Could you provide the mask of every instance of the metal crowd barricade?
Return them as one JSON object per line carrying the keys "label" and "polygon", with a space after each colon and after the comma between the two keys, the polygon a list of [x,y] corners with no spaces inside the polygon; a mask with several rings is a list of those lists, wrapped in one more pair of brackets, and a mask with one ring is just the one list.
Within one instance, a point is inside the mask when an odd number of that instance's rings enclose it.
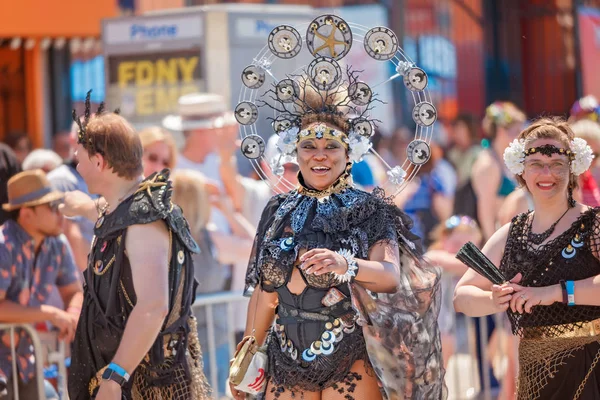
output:
{"label": "metal crowd barricade", "polygon": [[[493,370],[497,380],[501,383],[507,356],[500,347],[501,340],[496,341],[498,347],[495,352],[499,359],[490,360],[488,354],[488,325],[486,317],[472,318],[456,313],[452,310],[461,330],[454,330],[455,352],[450,356],[446,370],[446,382],[448,389],[448,400],[494,400],[497,396],[488,373],[480,374],[480,365],[477,355],[477,336],[479,336],[480,359],[484,366],[483,371]],[[231,328],[234,324],[234,304],[243,301],[248,301],[238,291],[199,295],[193,306],[195,311],[206,307],[208,344],[208,349],[203,349],[204,357],[204,362],[210,364],[210,373],[207,378],[213,390],[213,399],[218,399],[217,388],[220,379],[227,379],[217,376],[217,360],[215,348],[214,307],[221,304],[227,304],[229,358],[233,356],[236,347],[235,332]],[[506,332],[506,322],[503,315],[494,315],[494,320],[498,332]],[[479,329],[476,329],[476,320],[479,320]]]}
{"label": "metal crowd barricade", "polygon": [[[213,398],[218,400],[218,379],[227,379],[227,377],[218,377],[218,372],[216,350],[214,311],[214,307],[218,305],[225,304],[227,313],[228,341],[229,358],[232,358],[235,353],[237,343],[236,342],[234,326],[235,326],[234,311],[234,303],[247,302],[247,298],[243,297],[240,291],[229,291],[207,294],[202,294],[197,296],[193,305],[194,312],[202,308],[206,309],[207,330],[208,342],[208,349],[203,349],[204,358],[204,362],[209,364],[210,368],[210,373],[207,378],[213,390]],[[206,355],[206,354],[208,354],[208,361]]]}
{"label": "metal crowd barricade", "polygon": [[31,400],[29,399],[21,399],[19,395],[17,361],[15,337],[17,329],[23,329],[32,340],[34,354],[36,362],[35,364],[38,393],[39,400],[46,400],[45,389],[44,364],[57,364],[59,376],[57,380],[58,384],[57,392],[59,393],[60,398],[64,400],[68,399],[66,380],[67,375],[65,362],[66,358],[66,347],[64,342],[57,339],[57,334],[53,332],[38,332],[31,324],[18,324],[0,323],[0,332],[5,331],[9,331],[10,337],[10,345],[12,364],[11,376],[14,378],[7,383],[12,386],[14,396],[14,400]]}
{"label": "metal crowd barricade", "polygon": [[[516,353],[510,354],[512,350],[511,344],[514,339],[508,329],[508,322],[504,314],[497,314],[490,317],[473,318],[455,312],[452,306],[446,309],[442,308],[442,312],[448,312],[455,321],[449,339],[452,343],[454,350],[448,359],[446,367],[446,384],[448,388],[448,400],[492,400],[497,399],[507,373],[517,373],[508,368],[510,362],[516,360]],[[488,336],[492,334],[489,330],[488,318],[494,322],[493,343],[489,343]],[[492,384],[491,376],[495,377],[500,386],[494,388]],[[454,290],[454,285],[445,285],[446,291]],[[441,280],[452,280],[452,278],[444,274]],[[494,358],[490,360],[490,353]]]}
{"label": "metal crowd barricade", "polygon": [[[488,327],[486,318],[479,318],[479,330],[476,329],[476,318],[470,318],[453,312],[457,322],[454,332],[454,353],[450,356],[446,370],[446,382],[448,389],[448,400],[494,400],[497,395],[491,386],[489,374],[485,373],[480,377],[480,370],[494,369],[497,380],[501,382],[507,356],[500,350],[501,341],[497,341],[498,347],[496,354],[500,354],[500,360],[488,360]],[[228,331],[227,336],[229,359],[234,355],[236,346],[235,325],[234,307],[236,303],[249,301],[237,291],[206,294],[197,296],[193,306],[195,312],[203,308],[206,310],[206,329],[208,349],[203,349],[204,360],[210,367],[210,373],[207,378],[213,390],[213,398],[219,400],[218,394],[219,378],[226,381],[227,377],[218,376],[218,370],[216,350],[215,321],[216,314],[214,308],[219,305],[226,305]],[[67,399],[65,355],[66,357],[66,347],[63,341],[57,341],[56,334],[38,332],[29,324],[0,324],[0,331],[9,330],[11,339],[12,363],[12,376],[17,376],[16,353],[14,334],[16,329],[22,328],[29,334],[33,342],[35,358],[43,362],[36,362],[36,375],[39,399],[46,400],[44,389],[44,364],[58,364],[58,392],[61,399]],[[506,328],[505,317],[497,314],[494,319],[499,332]],[[477,336],[479,336],[481,361],[487,367],[480,368],[476,349]],[[15,400],[19,400],[17,380],[13,379],[11,383],[16,394]]]}

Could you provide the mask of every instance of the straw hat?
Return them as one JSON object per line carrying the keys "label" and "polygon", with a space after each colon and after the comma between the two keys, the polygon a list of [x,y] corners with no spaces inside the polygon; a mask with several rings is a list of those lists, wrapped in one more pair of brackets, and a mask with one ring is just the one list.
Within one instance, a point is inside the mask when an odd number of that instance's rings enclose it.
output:
{"label": "straw hat", "polygon": [[183,131],[197,129],[203,129],[220,128],[224,126],[237,123],[232,112],[229,111],[227,105],[223,96],[217,94],[203,93],[192,93],[180,97],[178,101],[178,115],[169,115],[163,119],[163,126],[172,131]]}
{"label": "straw hat", "polygon": [[53,189],[45,174],[42,170],[38,169],[37,170],[25,171],[18,174],[9,179],[8,184],[8,203],[1,205],[5,211],[13,211],[20,208],[36,206],[49,203],[64,198],[64,193]]}

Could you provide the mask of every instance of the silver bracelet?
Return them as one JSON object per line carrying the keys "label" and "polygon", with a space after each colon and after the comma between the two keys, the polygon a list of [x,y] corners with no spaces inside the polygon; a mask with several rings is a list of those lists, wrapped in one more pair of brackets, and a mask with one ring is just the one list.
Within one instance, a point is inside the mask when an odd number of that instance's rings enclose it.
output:
{"label": "silver bracelet", "polygon": [[336,252],[346,259],[348,267],[346,272],[344,274],[340,274],[334,273],[336,279],[339,284],[351,282],[355,277],[358,270],[358,266],[353,253],[349,250],[345,249],[341,249]]}

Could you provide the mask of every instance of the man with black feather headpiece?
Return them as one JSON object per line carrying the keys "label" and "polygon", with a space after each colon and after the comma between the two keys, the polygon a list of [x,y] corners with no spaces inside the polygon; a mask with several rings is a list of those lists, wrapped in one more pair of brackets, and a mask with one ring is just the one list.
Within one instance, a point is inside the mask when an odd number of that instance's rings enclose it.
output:
{"label": "man with black feather headpiece", "polygon": [[91,193],[100,195],[107,201],[103,207],[99,207],[92,245],[85,274],[85,297],[73,347],[69,383],[69,395],[72,400],[94,399],[208,399],[208,389],[202,371],[201,353],[196,330],[196,322],[191,312],[196,286],[191,254],[199,249],[191,236],[188,225],[179,208],[171,203],[171,184],[167,169],[144,179],[142,173],[142,146],[138,135],[127,121],[116,113],[98,112],[90,119],[89,92],[84,117],[73,116],[78,126],[77,169],[86,182]]}

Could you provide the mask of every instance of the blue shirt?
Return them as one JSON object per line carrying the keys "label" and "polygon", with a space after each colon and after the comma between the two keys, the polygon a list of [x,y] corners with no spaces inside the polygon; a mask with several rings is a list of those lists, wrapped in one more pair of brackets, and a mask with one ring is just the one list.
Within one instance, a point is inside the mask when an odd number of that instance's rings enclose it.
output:
{"label": "blue shirt", "polygon": [[[42,243],[36,256],[33,238],[14,220],[7,220],[0,228],[0,299],[6,299],[24,306],[39,306],[47,303],[49,297],[55,286],[60,287],[69,285],[79,280],[79,272],[74,262],[70,247],[64,236],[46,238]],[[17,330],[16,350],[17,354],[17,370],[22,381],[27,382],[35,375],[33,348],[31,341],[24,331]],[[0,350],[0,374],[10,378],[12,371],[11,352],[10,345],[1,345]],[[8,331],[0,332],[2,344],[10,344],[10,336]]]}
{"label": "blue shirt", "polygon": [[375,186],[375,180],[369,164],[363,159],[361,162],[355,163],[352,167],[352,176],[354,183],[355,183],[363,187],[371,187]]}
{"label": "blue shirt", "polygon": [[[53,187],[62,192],[66,192],[78,190],[89,195],[89,193],[87,185],[81,176],[73,166],[64,164],[48,173],[47,177]],[[92,240],[94,232],[94,223],[86,218],[81,217],[68,218],[74,221],[78,226],[82,235],[90,244]],[[99,196],[93,195],[93,200]]]}
{"label": "blue shirt", "polygon": [[454,196],[456,187],[456,175],[453,169],[449,169],[443,164],[437,164],[430,173],[424,173],[418,176],[419,188],[413,196],[404,206],[404,211],[410,216],[414,223],[412,232],[422,238],[424,238],[431,233],[427,232],[423,222],[421,219],[422,213],[432,213],[433,201],[433,195],[438,194],[448,197]]}

